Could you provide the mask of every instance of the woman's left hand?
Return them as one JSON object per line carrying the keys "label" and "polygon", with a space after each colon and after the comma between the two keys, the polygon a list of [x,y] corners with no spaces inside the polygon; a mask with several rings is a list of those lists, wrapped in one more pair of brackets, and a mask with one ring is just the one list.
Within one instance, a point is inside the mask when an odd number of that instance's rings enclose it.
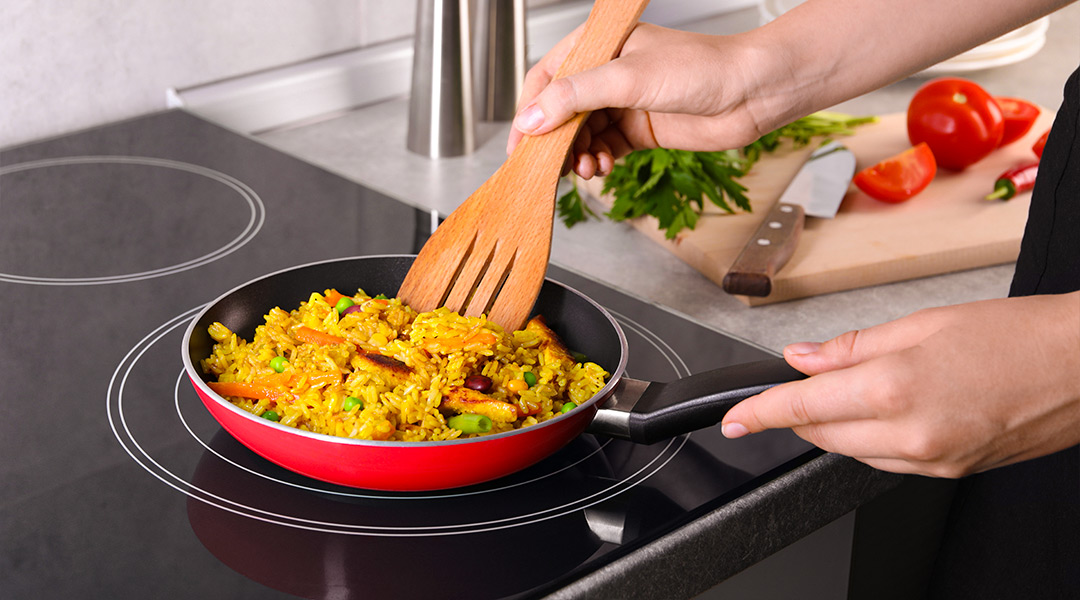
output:
{"label": "woman's left hand", "polygon": [[725,416],[722,429],[729,438],[773,428],[792,428],[797,435],[825,450],[846,455],[883,470],[943,477],[957,477],[1048,454],[1080,443],[1080,292],[1062,295],[1002,299],[924,310],[882,325],[845,334],[821,344],[799,342],[784,349],[787,362],[811,378],[778,386],[740,403]]}

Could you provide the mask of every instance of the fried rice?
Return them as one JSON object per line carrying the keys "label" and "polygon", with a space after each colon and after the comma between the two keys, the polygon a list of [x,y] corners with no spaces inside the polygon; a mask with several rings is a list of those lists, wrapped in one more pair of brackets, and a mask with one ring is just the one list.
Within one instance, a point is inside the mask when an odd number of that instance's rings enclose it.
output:
{"label": "fried rice", "polygon": [[[524,330],[509,333],[483,317],[465,317],[444,308],[419,314],[395,298],[371,297],[362,290],[349,297],[331,289],[314,293],[295,310],[271,309],[249,343],[218,322],[208,328],[216,343],[210,356],[201,362],[204,372],[216,378],[210,387],[243,410],[300,430],[359,439],[406,441],[435,441],[494,434],[533,425],[554,418],[591,398],[603,387],[608,374],[601,366],[574,356],[539,316],[530,321]],[[490,430],[473,433],[469,427],[456,428],[458,414],[478,415]]]}

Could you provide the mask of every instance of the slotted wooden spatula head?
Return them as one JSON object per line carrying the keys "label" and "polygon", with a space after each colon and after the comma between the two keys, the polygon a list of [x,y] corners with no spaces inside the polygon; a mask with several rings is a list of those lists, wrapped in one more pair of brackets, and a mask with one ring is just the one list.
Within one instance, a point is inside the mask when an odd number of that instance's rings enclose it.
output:
{"label": "slotted wooden spatula head", "polygon": [[[549,258],[557,187],[564,161],[588,113],[582,113],[546,135],[525,137],[504,164],[439,226],[418,254],[397,296],[418,311],[429,311],[444,306],[467,316],[485,315],[509,331],[520,329],[528,318],[543,283]],[[604,64],[617,55],[649,0],[596,0],[580,37],[555,76],[563,77]]]}

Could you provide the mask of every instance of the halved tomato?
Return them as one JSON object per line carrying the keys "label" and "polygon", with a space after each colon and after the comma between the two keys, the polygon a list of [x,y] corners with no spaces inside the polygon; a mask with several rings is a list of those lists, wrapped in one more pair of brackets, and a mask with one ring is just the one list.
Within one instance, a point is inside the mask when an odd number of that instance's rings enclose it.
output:
{"label": "halved tomato", "polygon": [[1004,124],[1001,108],[991,95],[973,81],[954,77],[947,77],[933,80],[923,85],[915,94],[910,102],[907,114],[907,124],[909,139],[913,146],[925,141],[932,151],[938,166],[947,169],[959,171],[989,155],[998,146],[1003,134]]}
{"label": "halved tomato", "polygon": [[1039,107],[1032,103],[1022,99],[1006,97],[994,97],[1001,109],[1004,120],[1004,131],[999,146],[1004,146],[1021,138],[1030,130],[1040,113]]}
{"label": "halved tomato", "polygon": [[891,203],[904,202],[927,187],[937,173],[937,165],[933,154],[927,143],[921,143],[897,155],[884,160],[857,173],[852,180],[858,188],[875,199]]}

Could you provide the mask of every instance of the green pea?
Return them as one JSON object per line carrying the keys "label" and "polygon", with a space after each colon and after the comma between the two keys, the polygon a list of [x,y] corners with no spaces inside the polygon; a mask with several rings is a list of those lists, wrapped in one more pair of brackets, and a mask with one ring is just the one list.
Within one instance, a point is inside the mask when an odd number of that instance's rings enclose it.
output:
{"label": "green pea", "polygon": [[355,304],[352,300],[346,297],[342,297],[335,305],[335,309],[338,314],[342,314],[347,309]]}
{"label": "green pea", "polygon": [[343,411],[349,411],[358,406],[361,411],[363,408],[363,404],[362,400],[358,398],[353,396],[348,396],[344,401],[342,407]]}
{"label": "green pea", "polygon": [[271,410],[266,410],[268,411],[263,412],[260,416],[265,419],[276,422],[280,420],[280,416],[275,411]]}
{"label": "green pea", "polygon": [[531,372],[527,371],[523,373],[523,379],[528,385],[530,387],[534,386],[537,382],[537,378],[535,374]]}
{"label": "green pea", "polygon": [[281,356],[275,356],[270,362],[270,366],[275,372],[280,373],[284,372],[288,361],[285,357]]}
{"label": "green pea", "polygon": [[381,293],[374,297],[374,299],[378,299],[387,300],[389,299],[385,294]]}
{"label": "green pea", "polygon": [[562,408],[560,409],[560,413],[565,414],[572,410],[578,406],[576,403],[571,401],[572,402],[567,402],[563,404]]}
{"label": "green pea", "polygon": [[484,433],[490,431],[492,427],[492,420],[487,416],[469,413],[465,413],[450,417],[447,421],[447,425],[452,428],[457,429],[467,434],[476,433]]}

